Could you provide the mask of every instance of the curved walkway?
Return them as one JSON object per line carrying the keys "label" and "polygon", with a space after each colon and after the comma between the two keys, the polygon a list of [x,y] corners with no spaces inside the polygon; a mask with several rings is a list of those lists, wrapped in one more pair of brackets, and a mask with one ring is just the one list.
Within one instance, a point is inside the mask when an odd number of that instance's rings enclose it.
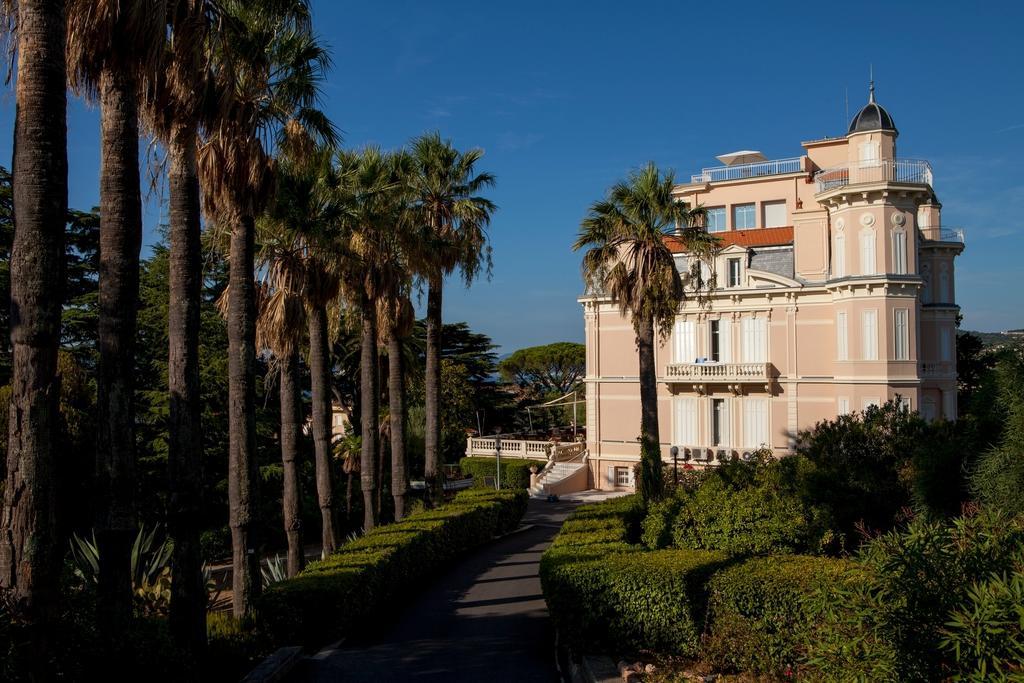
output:
{"label": "curved walkway", "polygon": [[569,513],[582,500],[596,500],[608,494],[583,494],[555,503],[531,499],[522,528],[475,552],[442,576],[410,604],[385,633],[367,640],[349,639],[336,649],[325,650],[302,662],[289,680],[317,682],[328,681],[558,681],[552,633],[538,575],[539,558]]}

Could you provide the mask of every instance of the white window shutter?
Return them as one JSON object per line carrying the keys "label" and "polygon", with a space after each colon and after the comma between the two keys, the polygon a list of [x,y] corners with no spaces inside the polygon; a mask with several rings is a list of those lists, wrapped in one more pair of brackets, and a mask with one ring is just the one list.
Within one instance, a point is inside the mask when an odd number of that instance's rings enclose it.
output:
{"label": "white window shutter", "polygon": [[614,488],[616,484],[615,468],[616,467],[612,466],[607,467],[606,482],[608,486]]}
{"label": "white window shutter", "polygon": [[836,331],[837,343],[837,359],[841,361],[848,361],[848,329],[847,314],[844,310],[837,313],[837,327]]}
{"label": "white window shutter", "polygon": [[837,278],[846,276],[845,237],[841,234],[835,238],[835,252],[833,256],[833,276]]}
{"label": "white window shutter", "polygon": [[725,363],[729,363],[733,362],[732,357],[732,339],[733,325],[730,319],[724,318],[719,321],[719,350],[721,362]]}
{"label": "white window shutter", "polygon": [[877,360],[878,356],[877,339],[878,339],[877,324],[877,310],[871,309],[863,312],[862,329],[862,356],[863,360]]}
{"label": "white window shutter", "polygon": [[860,236],[861,258],[861,275],[872,275],[876,273],[875,236],[873,231],[869,230],[864,230]]}

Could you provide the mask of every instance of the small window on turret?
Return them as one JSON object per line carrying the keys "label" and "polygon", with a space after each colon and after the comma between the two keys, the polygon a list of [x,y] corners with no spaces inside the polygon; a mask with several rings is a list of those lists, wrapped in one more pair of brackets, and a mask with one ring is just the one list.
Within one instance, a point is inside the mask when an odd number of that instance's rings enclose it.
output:
{"label": "small window on turret", "polygon": [[868,165],[877,163],[879,158],[879,142],[868,141],[860,144],[859,147],[859,159],[862,164]]}

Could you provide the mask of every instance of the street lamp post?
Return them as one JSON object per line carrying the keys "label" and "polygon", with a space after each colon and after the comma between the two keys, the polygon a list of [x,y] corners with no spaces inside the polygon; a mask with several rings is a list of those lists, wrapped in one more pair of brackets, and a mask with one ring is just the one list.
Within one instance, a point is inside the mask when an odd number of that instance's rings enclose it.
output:
{"label": "street lamp post", "polygon": [[501,465],[500,461],[501,453],[501,436],[499,434],[495,436],[496,469],[496,489],[500,491],[501,485]]}
{"label": "street lamp post", "polygon": [[678,446],[673,445],[670,449],[670,452],[672,456],[674,465],[674,484],[678,485],[678,458],[679,450]]}

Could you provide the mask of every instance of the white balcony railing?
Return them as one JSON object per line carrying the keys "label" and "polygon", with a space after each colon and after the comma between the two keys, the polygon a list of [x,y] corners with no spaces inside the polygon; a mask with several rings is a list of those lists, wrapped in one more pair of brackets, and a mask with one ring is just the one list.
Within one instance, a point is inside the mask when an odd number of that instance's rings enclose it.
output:
{"label": "white balcony railing", "polygon": [[784,159],[717,167],[704,168],[700,173],[691,175],[691,182],[696,183],[738,180],[755,177],[802,172],[803,168],[802,162],[803,156]]}
{"label": "white balcony railing", "polygon": [[[517,459],[525,459],[546,461],[550,459],[559,462],[570,460],[583,453],[586,449],[586,444],[581,442],[571,442],[559,443],[547,441],[533,441],[501,437],[501,457]],[[485,456],[494,457],[497,453],[497,440],[493,437],[469,437],[467,441],[466,456]]]}
{"label": "white balcony railing", "polygon": [[814,177],[817,184],[817,192],[819,193],[850,185],[881,182],[895,182],[932,185],[933,177],[930,163],[924,160],[906,159],[897,159],[893,160],[876,160],[864,161],[851,165],[838,166],[818,171]]}
{"label": "white balcony railing", "polygon": [[770,380],[770,363],[674,363],[667,366],[666,377],[671,380],[702,382],[762,382]]}

